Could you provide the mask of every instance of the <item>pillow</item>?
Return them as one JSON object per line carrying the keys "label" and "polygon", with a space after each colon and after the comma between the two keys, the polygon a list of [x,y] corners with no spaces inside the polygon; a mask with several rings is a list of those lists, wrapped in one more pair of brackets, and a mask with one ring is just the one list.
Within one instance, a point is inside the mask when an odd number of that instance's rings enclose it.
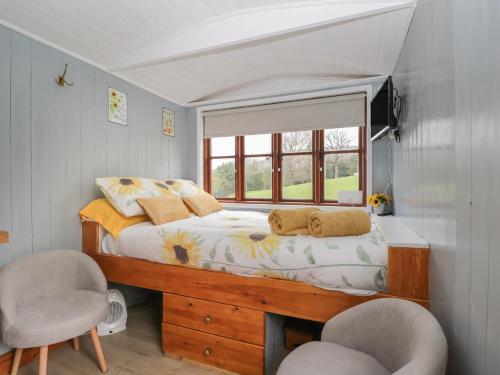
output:
{"label": "pillow", "polygon": [[210,194],[200,189],[201,191],[195,194],[182,196],[184,202],[196,215],[200,216],[204,216],[210,213],[222,210],[223,208],[219,202]]}
{"label": "pillow", "polygon": [[176,179],[170,179],[165,181],[166,186],[167,185],[175,191],[182,197],[186,195],[191,195],[199,193],[205,191],[197,185],[197,184],[190,180]]}
{"label": "pillow", "polygon": [[144,198],[138,198],[137,201],[142,207],[155,225],[159,225],[178,220],[185,219],[190,217],[189,211],[181,199],[178,195],[172,195],[166,196]]}
{"label": "pillow", "polygon": [[104,227],[104,229],[110,233],[115,237],[118,237],[120,232],[125,228],[131,225],[146,221],[148,220],[148,217],[144,215],[127,218],[114,209],[106,198],[102,198],[93,201],[90,203],[79,212],[82,219],[90,219],[97,222]]}
{"label": "pillow", "polygon": [[174,190],[170,189],[165,183],[156,179],[137,178],[129,177],[107,177],[96,179],[96,183],[99,187],[112,206],[124,216],[129,217],[141,215],[145,214],[144,209],[136,202],[136,198],[151,197],[176,194]]}
{"label": "pillow", "polygon": [[184,202],[192,212],[199,216],[204,216],[210,213],[222,210],[223,208],[221,205],[213,196],[206,192],[191,180],[175,179],[165,180],[166,184],[177,192],[182,198]]}

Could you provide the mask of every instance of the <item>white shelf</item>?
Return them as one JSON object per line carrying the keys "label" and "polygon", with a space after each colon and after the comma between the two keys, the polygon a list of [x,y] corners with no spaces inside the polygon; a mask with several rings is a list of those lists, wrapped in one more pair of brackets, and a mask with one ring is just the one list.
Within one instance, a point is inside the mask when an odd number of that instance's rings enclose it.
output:
{"label": "white shelf", "polygon": [[387,242],[388,246],[397,247],[422,248],[429,248],[429,243],[420,237],[407,226],[394,216],[382,216],[372,215],[374,221]]}

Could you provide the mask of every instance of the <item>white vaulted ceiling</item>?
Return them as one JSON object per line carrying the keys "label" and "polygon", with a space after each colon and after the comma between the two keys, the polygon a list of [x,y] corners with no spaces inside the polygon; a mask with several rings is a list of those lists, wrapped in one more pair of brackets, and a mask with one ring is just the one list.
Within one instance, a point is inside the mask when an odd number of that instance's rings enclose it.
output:
{"label": "white vaulted ceiling", "polygon": [[375,77],[391,74],[405,38],[414,9],[416,0],[324,0],[320,1],[288,0],[74,0],[0,0],[0,22],[124,78],[177,103],[186,105],[204,101],[225,100],[319,87],[341,81]]}

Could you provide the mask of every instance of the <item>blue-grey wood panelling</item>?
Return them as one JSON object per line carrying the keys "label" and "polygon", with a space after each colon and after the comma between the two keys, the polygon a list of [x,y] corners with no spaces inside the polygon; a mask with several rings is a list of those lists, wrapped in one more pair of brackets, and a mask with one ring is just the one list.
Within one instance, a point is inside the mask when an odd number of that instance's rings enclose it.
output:
{"label": "blue-grey wood panelling", "polygon": [[11,198],[12,212],[11,233],[12,241],[15,246],[11,246],[11,253],[16,256],[32,253],[32,228],[31,199],[32,195],[31,186],[31,125],[31,39],[15,33],[12,37],[11,68],[11,118],[10,122],[11,130]]}
{"label": "blue-grey wood panelling", "polygon": [[391,179],[390,174],[390,169],[392,162],[388,158],[392,159],[391,151],[389,151],[389,146],[392,151],[394,141],[390,141],[387,136],[372,143],[372,192],[385,192],[386,188],[389,195],[392,195],[392,186],[390,183]]}
{"label": "blue-grey wood panelling", "polygon": [[394,147],[394,194],[397,215],[431,243],[432,254],[431,271],[431,309],[438,318],[446,332],[450,347],[450,374],[497,375],[500,367],[500,296],[498,292],[500,260],[500,206],[498,198],[500,191],[500,130],[499,126],[500,110],[500,48],[498,43],[500,3],[484,0],[420,0],[396,69],[395,82],[404,97],[404,111],[402,119],[402,142]]}
{"label": "blue-grey wood panelling", "polygon": [[50,95],[45,94],[50,92],[51,82],[46,79],[52,73],[50,69],[51,65],[51,59],[50,50],[41,44],[36,42],[32,42],[32,53],[33,59],[38,62],[32,68],[32,92],[37,94],[31,96],[31,113],[33,120],[31,129],[32,139],[31,159],[32,163],[32,176],[31,187],[33,194],[32,210],[33,230],[33,248],[39,250],[51,248],[51,225],[50,221],[51,203],[50,195],[51,195],[50,169],[47,171],[47,165],[50,168],[51,140],[50,128],[51,120],[50,112],[46,110],[49,107]]}
{"label": "blue-grey wood panelling", "polygon": [[[11,152],[10,105],[11,107],[10,94],[11,66],[11,33],[4,27],[0,26],[0,57],[0,228],[11,231]],[[10,248],[9,244],[0,245],[0,264],[5,264],[10,258]]]}
{"label": "blue-grey wood panelling", "polygon": [[401,133],[401,143],[394,145],[394,202],[396,214],[431,244],[431,309],[445,330],[450,344],[450,355],[452,374],[461,370],[456,361],[459,348],[459,338],[466,329],[465,322],[456,323],[454,319],[456,293],[467,293],[467,290],[456,290],[457,280],[467,276],[456,273],[456,220],[457,198],[455,141],[456,137],[455,118],[455,35],[454,2],[450,0],[423,0],[418,2],[415,14],[394,74],[395,85],[403,97],[403,112],[400,119]]}
{"label": "blue-grey wood panelling", "polygon": [[[82,206],[101,195],[95,185],[95,178],[113,175],[167,178],[190,176],[190,172],[184,168],[190,153],[186,135],[186,110],[103,71],[6,28],[0,26],[0,137],[0,228],[11,233],[11,243],[0,246],[0,266],[17,256],[51,248],[81,248],[81,226],[78,213]],[[128,127],[108,122],[108,87],[126,92],[128,101]],[[162,135],[162,105],[176,112],[176,136],[172,138]],[[75,83],[72,87],[59,88],[53,79],[63,71],[65,62],[68,66],[67,79]]]}

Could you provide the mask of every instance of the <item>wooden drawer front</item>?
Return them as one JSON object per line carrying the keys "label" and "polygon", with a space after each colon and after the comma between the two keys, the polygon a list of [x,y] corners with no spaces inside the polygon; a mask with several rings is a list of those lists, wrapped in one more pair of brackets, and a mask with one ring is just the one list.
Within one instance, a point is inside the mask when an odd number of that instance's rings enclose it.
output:
{"label": "wooden drawer front", "polygon": [[238,373],[244,375],[261,375],[264,371],[264,348],[259,346],[193,330],[169,324],[163,323],[163,351],[169,353]]}
{"label": "wooden drawer front", "polygon": [[260,311],[235,306],[175,295],[165,293],[163,301],[163,322],[214,334],[221,336],[262,346],[265,344],[265,313]]}

